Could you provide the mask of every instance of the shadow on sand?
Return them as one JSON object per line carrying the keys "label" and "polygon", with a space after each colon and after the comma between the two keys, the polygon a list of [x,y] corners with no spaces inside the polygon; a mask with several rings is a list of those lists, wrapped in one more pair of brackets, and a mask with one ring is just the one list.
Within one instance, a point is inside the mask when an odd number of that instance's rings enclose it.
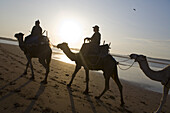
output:
{"label": "shadow on sand", "polygon": [[88,95],[86,95],[87,100],[89,103],[93,112],[93,113],[97,113],[97,112],[92,100],[91,101],[91,97]]}
{"label": "shadow on sand", "polygon": [[31,99],[33,99],[29,105],[24,112],[25,113],[30,113],[36,101],[43,92],[44,92],[45,88],[44,84],[41,84],[34,98]]}
{"label": "shadow on sand", "polygon": [[126,108],[126,106],[124,106],[122,107],[123,106],[117,107],[113,107],[117,109],[113,109],[109,107],[105,104],[104,105],[103,101],[99,100],[96,100],[96,102],[105,108],[108,113],[118,112],[123,113],[133,113],[131,111]]}
{"label": "shadow on sand", "polygon": [[[76,113],[76,111],[74,101],[72,94],[72,91],[70,87],[67,87],[68,92],[70,97],[70,101],[71,105],[72,113]],[[89,103],[92,109],[93,113],[97,113],[96,109],[92,101],[90,96],[88,95],[86,95],[87,100]]]}
{"label": "shadow on sand", "polygon": [[10,85],[11,85],[16,81],[23,77],[24,76],[26,75],[23,74],[21,75],[14,80],[11,81],[2,87],[0,89],[1,90],[5,88]]}
{"label": "shadow on sand", "polygon": [[76,113],[75,106],[72,94],[71,88],[69,87],[67,87],[68,92],[70,97],[70,101],[71,105],[72,113]]}
{"label": "shadow on sand", "polygon": [[[105,108],[108,113],[112,113],[114,111],[112,110],[107,106],[103,103],[104,102],[99,99],[96,99],[96,102]],[[116,112],[115,110],[114,112]]]}
{"label": "shadow on sand", "polygon": [[0,98],[0,102],[1,101],[14,94],[15,93],[20,91],[21,89],[22,88],[29,84],[32,80],[30,80],[28,81],[19,87],[5,95]]}

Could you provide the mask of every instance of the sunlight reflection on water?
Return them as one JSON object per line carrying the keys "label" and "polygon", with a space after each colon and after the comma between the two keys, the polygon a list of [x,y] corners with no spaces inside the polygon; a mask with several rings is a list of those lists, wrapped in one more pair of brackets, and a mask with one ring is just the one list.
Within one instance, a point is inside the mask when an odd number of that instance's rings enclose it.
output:
{"label": "sunlight reflection on water", "polygon": [[0,39],[0,43],[9,44],[14,45],[18,45],[18,42],[16,41],[12,41]]}
{"label": "sunlight reflection on water", "polygon": [[64,52],[56,48],[52,48],[53,52],[52,58],[56,60],[57,60],[67,63],[71,64],[75,64],[75,62],[70,60],[65,54],[62,53]]}

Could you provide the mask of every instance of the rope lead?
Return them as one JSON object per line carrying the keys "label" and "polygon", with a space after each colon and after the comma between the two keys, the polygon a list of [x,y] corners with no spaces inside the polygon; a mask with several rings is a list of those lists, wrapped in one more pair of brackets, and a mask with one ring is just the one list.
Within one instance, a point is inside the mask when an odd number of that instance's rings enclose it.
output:
{"label": "rope lead", "polygon": [[135,60],[129,67],[124,69],[120,67],[120,63],[119,62],[118,67],[122,70],[127,70],[131,68],[135,62]]}

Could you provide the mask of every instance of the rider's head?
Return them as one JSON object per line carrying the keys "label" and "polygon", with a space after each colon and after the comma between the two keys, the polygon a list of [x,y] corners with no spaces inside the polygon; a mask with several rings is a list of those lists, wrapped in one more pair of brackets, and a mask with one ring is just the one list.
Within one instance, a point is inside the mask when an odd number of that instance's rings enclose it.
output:
{"label": "rider's head", "polygon": [[99,30],[99,26],[95,25],[93,28],[94,33],[95,32],[98,32]]}
{"label": "rider's head", "polygon": [[40,23],[40,21],[38,19],[36,22],[35,20],[35,25],[39,25]]}

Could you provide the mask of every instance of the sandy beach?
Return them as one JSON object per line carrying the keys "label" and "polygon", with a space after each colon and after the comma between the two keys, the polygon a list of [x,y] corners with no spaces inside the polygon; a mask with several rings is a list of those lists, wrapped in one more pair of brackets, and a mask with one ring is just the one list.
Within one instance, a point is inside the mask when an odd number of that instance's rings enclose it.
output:
{"label": "sandy beach", "polygon": [[[120,106],[120,96],[118,88],[111,78],[110,81],[110,90],[106,92],[100,100],[96,100],[94,97],[102,92],[104,88],[104,79],[101,73],[90,71],[90,75],[89,90],[90,91],[89,95],[84,95],[83,92],[85,89],[85,73],[83,67],[78,73],[74,80],[71,88],[67,88],[66,84],[70,81],[75,65],[69,64],[56,60],[52,60],[50,66],[50,72],[48,78],[48,84],[44,85],[39,83],[44,79],[45,75],[45,70],[41,64],[39,63],[37,59],[33,59],[33,63],[35,75],[35,80],[32,81],[28,79],[31,77],[31,72],[29,67],[28,74],[24,76],[21,76],[24,71],[26,63],[27,62],[23,52],[22,52],[18,46],[14,45],[0,44],[0,113],[150,113],[156,110],[159,104],[162,94],[147,90],[144,89],[124,80],[120,80],[123,86],[123,91],[125,104],[124,108]],[[170,113],[170,94],[167,99],[166,104],[163,106],[162,113]]]}

